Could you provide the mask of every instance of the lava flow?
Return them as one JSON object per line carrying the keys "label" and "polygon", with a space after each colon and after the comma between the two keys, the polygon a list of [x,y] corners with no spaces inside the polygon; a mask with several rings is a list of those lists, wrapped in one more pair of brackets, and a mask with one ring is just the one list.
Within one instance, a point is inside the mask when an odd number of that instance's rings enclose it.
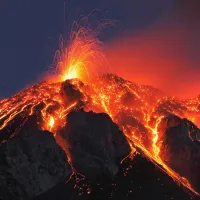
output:
{"label": "lava flow", "polygon": [[[112,74],[105,74],[105,59],[101,47],[102,43],[98,40],[97,33],[92,30],[77,26],[78,30],[72,32],[69,42],[68,48],[64,49],[64,44],[61,45],[61,51],[57,51],[55,59],[57,66],[56,71],[58,75],[44,82],[39,83],[7,99],[0,101],[0,132],[14,122],[17,116],[27,117],[37,114],[41,116],[41,120],[39,123],[40,128],[44,130],[48,130],[54,134],[57,139],[57,130],[64,126],[67,114],[72,110],[82,108],[85,110],[92,110],[95,112],[105,112],[116,122],[126,136],[132,150],[131,156],[136,152],[140,153],[145,156],[177,182],[187,188],[192,192],[198,195],[197,191],[192,185],[188,179],[183,177],[173,170],[162,158],[163,134],[161,130],[167,116],[172,115],[187,119],[197,124],[200,116],[200,98],[182,99],[165,96],[161,91],[150,86],[139,85],[123,79]],[[61,89],[65,81],[76,91],[78,95],[63,97]],[[190,139],[198,142],[198,136],[188,132]]]}

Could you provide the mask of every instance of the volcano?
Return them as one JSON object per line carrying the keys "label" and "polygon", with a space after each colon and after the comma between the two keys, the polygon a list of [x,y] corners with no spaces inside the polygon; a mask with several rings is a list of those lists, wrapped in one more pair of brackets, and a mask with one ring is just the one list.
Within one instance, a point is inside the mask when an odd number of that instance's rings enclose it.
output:
{"label": "volcano", "polygon": [[160,199],[198,199],[200,194],[200,128],[200,96],[188,99],[182,99],[166,95],[160,90],[148,85],[139,85],[110,73],[105,73],[105,58],[101,50],[101,43],[92,30],[81,27],[76,33],[72,33],[67,49],[62,46],[61,51],[57,52],[56,59],[58,75],[24,90],[9,98],[0,101],[0,138],[1,142],[0,149],[0,184],[2,199],[128,199],[145,199],[149,198]]}
{"label": "volcano", "polygon": [[[47,194],[49,189],[53,190],[57,185],[62,184],[67,187],[71,187],[72,183],[76,186],[74,194],[79,191],[77,196],[83,197],[87,192],[87,198],[91,198],[94,188],[103,187],[110,183],[110,191],[106,191],[110,198],[116,199],[115,192],[121,178],[124,182],[127,176],[127,182],[131,181],[130,185],[134,184],[135,175],[133,170],[144,170],[148,180],[144,180],[144,174],[141,179],[151,185],[151,181],[156,182],[148,173],[154,173],[158,180],[164,181],[164,184],[171,184],[174,188],[171,194],[165,190],[167,197],[178,191],[176,195],[182,195],[187,199],[188,192],[198,197],[200,186],[199,180],[200,150],[199,142],[200,131],[194,123],[198,118],[199,98],[189,99],[177,99],[173,97],[167,97],[160,91],[150,86],[138,85],[111,74],[107,74],[97,78],[89,84],[84,83],[78,79],[70,79],[63,82],[55,83],[43,82],[26,89],[13,97],[0,101],[1,113],[1,145],[0,149],[1,157],[1,176],[0,183],[1,187],[11,192],[14,196],[27,199]],[[128,186],[126,195],[130,196],[134,189]],[[181,192],[182,187],[186,193]],[[176,184],[180,185],[179,189]],[[102,191],[108,190],[104,188]]]}

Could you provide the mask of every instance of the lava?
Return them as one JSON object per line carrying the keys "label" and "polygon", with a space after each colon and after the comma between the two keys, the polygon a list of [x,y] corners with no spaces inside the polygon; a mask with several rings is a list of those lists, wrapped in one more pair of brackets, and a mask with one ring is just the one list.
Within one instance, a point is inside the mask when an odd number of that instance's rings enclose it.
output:
{"label": "lava", "polygon": [[[60,50],[57,51],[55,55],[55,60],[56,70],[55,70],[58,75],[56,78],[57,81],[64,81],[68,79],[78,78],[82,80],[87,80],[92,77],[96,76],[105,72],[107,67],[105,57],[102,51],[102,43],[98,39],[98,30],[94,31],[93,29],[88,26],[84,25],[74,22],[70,36],[67,44],[67,48],[65,48],[64,41],[61,37],[60,44]],[[88,17],[82,19],[83,23]],[[106,26],[106,22],[105,24],[100,26]],[[95,67],[94,65],[95,62]]]}
{"label": "lava", "polygon": [[[144,154],[159,167],[169,175],[176,181],[189,189],[196,194],[198,194],[186,178],[182,177],[168,166],[163,161],[160,156],[160,147],[159,143],[163,141],[159,141],[160,137],[158,127],[164,117],[169,113],[173,113],[184,118],[192,119],[196,119],[199,114],[199,110],[197,109],[199,105],[199,99],[197,98],[185,100],[182,99],[180,100],[168,97],[162,96],[159,91],[158,91],[153,88],[149,88],[149,86],[143,86],[137,85],[119,78],[114,75],[109,75],[109,78],[106,80],[101,79],[92,85],[92,87],[95,91],[91,97],[93,100],[92,102],[94,107],[93,110],[95,110],[95,106],[101,107],[102,111],[107,112],[118,125],[120,126],[128,140],[134,152],[135,152],[135,149]],[[122,126],[120,122],[118,115],[120,113],[125,113],[141,122],[149,131],[150,136],[152,141],[150,146],[144,144],[137,132],[138,127],[132,127],[129,125]],[[134,96],[141,104],[135,109],[128,106],[124,104],[121,104],[123,95],[128,92],[131,92]],[[147,100],[150,95],[152,99],[154,98],[152,102],[148,101]],[[174,101],[177,103],[172,105],[167,102],[172,102]],[[161,104],[163,111],[158,110]],[[136,115],[135,111],[141,115]],[[164,108],[164,104],[166,104]]]}
{"label": "lava", "polygon": [[[186,178],[182,177],[176,172],[171,169],[161,158],[161,153],[160,148],[162,144],[162,136],[159,130],[159,126],[164,118],[170,114],[173,114],[182,118],[186,118],[197,124],[200,114],[200,98],[180,99],[164,95],[161,91],[150,86],[136,84],[118,77],[112,74],[105,74],[105,58],[101,50],[101,43],[98,39],[96,32],[86,28],[78,26],[78,30],[72,31],[69,42],[68,47],[64,48],[63,42],[61,50],[56,53],[57,73],[56,79],[52,83],[52,79],[42,82],[24,90],[17,94],[7,99],[0,101],[0,131],[8,126],[14,121],[17,116],[28,117],[35,114],[39,115],[42,119],[38,122],[41,129],[51,131],[57,140],[60,137],[56,134],[60,128],[67,125],[65,121],[68,113],[74,109],[78,109],[79,101],[75,99],[66,104],[61,95],[61,90],[63,82],[68,81],[78,89],[83,95],[82,101],[83,103],[81,107],[86,110],[92,110],[95,112],[106,112],[118,125],[126,136],[132,150],[130,156],[132,157],[135,151],[144,155],[154,163],[177,182],[187,188],[192,192],[198,195],[198,193]],[[83,81],[82,86],[77,79]],[[123,121],[124,118],[131,119]],[[70,162],[70,154],[68,158]]]}

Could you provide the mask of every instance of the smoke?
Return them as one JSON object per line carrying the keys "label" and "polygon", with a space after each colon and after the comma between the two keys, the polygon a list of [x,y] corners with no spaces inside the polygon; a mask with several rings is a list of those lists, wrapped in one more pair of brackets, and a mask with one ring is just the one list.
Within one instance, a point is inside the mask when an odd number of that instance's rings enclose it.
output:
{"label": "smoke", "polygon": [[200,2],[198,1],[176,0],[178,1],[174,1],[174,6],[172,10],[166,14],[166,16],[152,24],[151,26],[136,33],[124,33],[115,40],[108,44],[105,50],[109,63],[112,68],[112,71],[118,75],[137,83],[142,84],[149,84],[161,89],[165,92],[174,96],[185,97],[194,96],[200,94],[200,80],[199,76],[200,68],[199,64],[200,60],[199,54],[200,50],[200,25],[199,21],[200,17]]}

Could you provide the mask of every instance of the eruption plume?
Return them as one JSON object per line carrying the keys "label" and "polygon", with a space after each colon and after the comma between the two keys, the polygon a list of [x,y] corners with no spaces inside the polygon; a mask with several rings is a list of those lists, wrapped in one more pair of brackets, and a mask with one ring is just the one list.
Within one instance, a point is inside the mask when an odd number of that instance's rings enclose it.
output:
{"label": "eruption plume", "polygon": [[98,39],[99,34],[101,33],[100,30],[107,26],[110,22],[105,20],[101,23],[95,28],[90,27],[87,22],[88,18],[91,14],[82,19],[79,23],[74,22],[72,26],[72,30],[70,34],[69,39],[67,42],[67,49],[65,45],[62,37],[60,40],[60,50],[57,51],[55,57],[56,71],[58,75],[57,81],[64,81],[70,79],[77,78],[83,81],[102,74],[108,70],[108,66],[105,57],[103,53],[102,48],[103,43]]}

